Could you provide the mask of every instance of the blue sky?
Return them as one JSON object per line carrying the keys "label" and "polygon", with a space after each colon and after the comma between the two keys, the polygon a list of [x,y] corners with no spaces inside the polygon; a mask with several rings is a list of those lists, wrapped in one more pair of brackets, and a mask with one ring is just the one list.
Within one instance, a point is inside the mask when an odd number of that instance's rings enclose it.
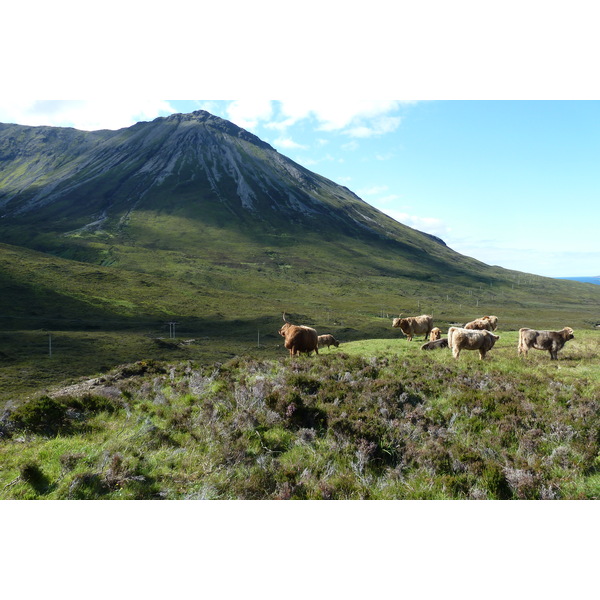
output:
{"label": "blue sky", "polygon": [[597,231],[600,220],[600,101],[489,101],[379,101],[344,99],[273,101],[252,99],[233,101],[74,101],[0,102],[0,122],[72,126],[83,129],[116,128],[176,112],[189,112],[201,108],[227,119],[252,132],[298,163],[351,189],[368,202],[404,224],[440,237],[454,250],[493,265],[551,277],[600,275],[600,248]]}

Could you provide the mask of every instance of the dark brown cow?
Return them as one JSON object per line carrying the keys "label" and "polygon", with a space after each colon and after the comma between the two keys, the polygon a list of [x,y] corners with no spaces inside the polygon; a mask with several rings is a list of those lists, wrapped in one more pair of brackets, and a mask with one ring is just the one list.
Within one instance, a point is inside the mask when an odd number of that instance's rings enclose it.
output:
{"label": "dark brown cow", "polygon": [[486,353],[492,349],[499,337],[487,330],[473,330],[464,328],[450,327],[448,333],[449,346],[452,350],[454,358],[458,359],[462,349],[471,350],[478,350],[480,355],[480,359],[485,359]]}
{"label": "dark brown cow", "polygon": [[289,323],[283,312],[283,319],[285,323],[278,332],[282,336],[285,338],[284,344],[285,348],[289,350],[291,356],[302,353],[310,354],[313,350],[318,355],[318,336],[315,329],[307,326],[299,326]]}
{"label": "dark brown cow", "polygon": [[527,328],[519,328],[518,355],[523,354],[526,356],[529,349],[547,350],[550,354],[551,360],[557,360],[557,352],[562,349],[566,342],[574,338],[573,328],[566,327],[559,331],[535,330]]}
{"label": "dark brown cow", "polygon": [[430,315],[424,315],[413,317],[409,317],[401,318],[401,314],[399,317],[393,320],[392,326],[397,328],[398,326],[406,336],[408,341],[412,341],[412,336],[419,334],[424,334],[426,340],[433,327],[433,317]]}
{"label": "dark brown cow", "polygon": [[332,344],[336,347],[339,347],[339,341],[335,339],[333,335],[329,334],[318,335],[318,347],[320,348],[325,346],[329,349]]}

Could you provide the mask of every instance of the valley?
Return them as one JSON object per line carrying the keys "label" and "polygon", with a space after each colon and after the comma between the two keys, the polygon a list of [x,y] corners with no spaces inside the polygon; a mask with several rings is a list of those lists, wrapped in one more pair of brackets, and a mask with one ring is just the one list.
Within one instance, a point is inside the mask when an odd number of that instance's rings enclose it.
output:
{"label": "valley", "polygon": [[[200,110],[104,133],[0,124],[0,454],[0,498],[420,498],[595,498],[598,494],[597,456],[600,425],[597,418],[600,286],[533,275],[486,264],[453,251],[441,240],[392,220],[347,189],[294,163],[248,132]],[[449,352],[423,352],[391,326],[393,317],[429,313],[442,331],[486,314],[498,315],[500,340],[485,362],[468,352],[455,362]],[[284,311],[290,320],[334,335],[343,344],[314,356],[290,359],[278,332]],[[557,329],[574,328],[575,337],[552,364],[542,352],[523,360],[515,355],[518,328]]]}

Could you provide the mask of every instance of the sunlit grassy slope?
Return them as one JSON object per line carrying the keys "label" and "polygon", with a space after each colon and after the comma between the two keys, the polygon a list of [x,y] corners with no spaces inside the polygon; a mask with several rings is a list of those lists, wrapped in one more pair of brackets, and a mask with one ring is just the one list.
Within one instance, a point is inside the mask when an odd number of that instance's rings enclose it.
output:
{"label": "sunlit grassy slope", "polygon": [[419,342],[402,339],[353,341],[311,357],[267,358],[253,351],[229,360],[202,365],[192,360],[160,362],[143,361],[114,370],[70,389],[53,390],[25,405],[8,407],[0,424],[0,497],[19,499],[194,499],[591,499],[600,496],[599,460],[600,440],[600,371],[596,358],[600,341],[598,332],[578,332],[553,362],[545,353],[533,351],[526,359],[516,356],[516,332],[500,332],[501,339],[483,362],[472,352],[464,352],[456,362],[447,351],[423,352]]}
{"label": "sunlit grassy slope", "polygon": [[[554,280],[488,267],[490,279],[454,280],[441,270],[437,277],[416,271],[405,277],[397,270],[392,256],[369,255],[367,246],[339,247],[334,262],[330,249],[314,243],[283,250],[281,246],[235,243],[232,238],[228,254],[218,258],[195,252],[156,250],[135,246],[97,244],[106,257],[105,265],[81,262],[0,243],[0,277],[3,293],[0,299],[0,398],[34,391],[39,384],[96,372],[122,363],[149,358],[162,359],[172,355],[210,360],[233,355],[255,346],[275,357],[282,339],[276,334],[284,310],[293,322],[315,326],[320,333],[331,333],[344,341],[398,337],[399,332],[391,328],[392,316],[431,313],[444,332],[451,323],[463,323],[485,313],[499,316],[501,330],[516,330],[522,326],[557,329],[567,326],[592,331],[599,320],[600,286]],[[194,343],[180,348],[160,346],[153,338],[170,337],[170,322],[174,322],[177,340],[194,339]],[[54,333],[54,354],[49,361],[49,334]]]}

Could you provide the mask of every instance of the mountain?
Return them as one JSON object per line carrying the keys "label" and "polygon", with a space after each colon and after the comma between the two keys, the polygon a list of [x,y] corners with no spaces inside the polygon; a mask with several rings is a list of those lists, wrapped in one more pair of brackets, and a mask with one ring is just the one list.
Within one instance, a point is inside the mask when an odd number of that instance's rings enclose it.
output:
{"label": "mountain", "polygon": [[[402,226],[364,202],[349,190],[311,172],[283,156],[255,136],[226,121],[201,110],[188,115],[175,115],[116,131],[81,132],[73,129],[0,125],[0,212],[3,241],[40,248],[56,247],[56,235],[63,239],[114,240],[135,239],[136,243],[176,250],[185,244],[182,234],[204,240],[203,245],[210,248],[206,235],[218,245],[219,232],[232,229],[253,239],[260,228],[261,247],[274,240],[276,244],[286,246],[284,236],[312,236],[315,241],[338,234],[353,239],[385,241],[402,245],[407,253],[423,253],[422,260],[447,256],[443,241]],[[170,231],[176,231],[176,240],[169,238]]]}
{"label": "mountain", "polygon": [[[538,318],[546,308],[552,312],[551,322],[562,323],[555,310],[581,311],[581,319],[587,319],[600,297],[591,292],[575,293],[570,282],[548,279],[489,266],[451,250],[442,240],[398,223],[359,198],[354,192],[298,165],[249,132],[202,110],[189,114],[178,114],[114,131],[83,132],[74,129],[0,124],[0,242],[0,261],[4,255],[2,277],[13,294],[3,295],[0,315],[26,317],[35,308],[36,318],[55,318],[57,307],[70,306],[70,315],[81,320],[106,320],[110,316],[130,320],[171,318],[210,325],[220,321],[244,325],[251,330],[260,319],[275,319],[284,310],[314,322],[328,314],[328,322],[348,323],[356,336],[389,329],[388,313],[433,312],[448,322],[494,311],[513,315],[515,328],[532,306]],[[373,317],[386,315],[386,321],[374,323]]]}

